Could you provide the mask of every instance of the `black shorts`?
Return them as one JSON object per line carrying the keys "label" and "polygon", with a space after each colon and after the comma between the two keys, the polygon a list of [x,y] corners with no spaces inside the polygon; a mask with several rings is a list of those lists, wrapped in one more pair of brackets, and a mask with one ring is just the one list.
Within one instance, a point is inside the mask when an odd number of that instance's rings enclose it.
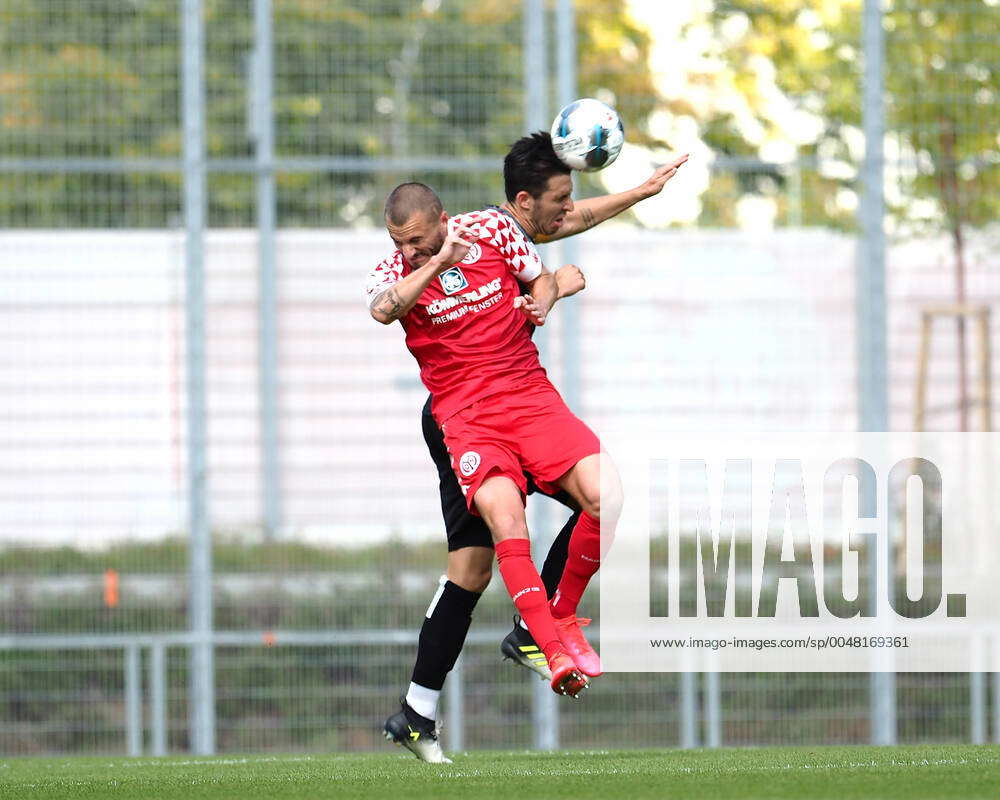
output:
{"label": "black shorts", "polygon": [[[431,413],[431,400],[429,396],[422,411],[422,426],[424,438],[439,475],[439,492],[449,552],[470,546],[493,547],[492,537],[488,528],[482,518],[469,512],[466,502],[454,473],[442,433]],[[528,493],[543,493],[573,510],[578,509],[573,497],[563,490],[553,495],[539,491],[530,475],[528,479]]]}

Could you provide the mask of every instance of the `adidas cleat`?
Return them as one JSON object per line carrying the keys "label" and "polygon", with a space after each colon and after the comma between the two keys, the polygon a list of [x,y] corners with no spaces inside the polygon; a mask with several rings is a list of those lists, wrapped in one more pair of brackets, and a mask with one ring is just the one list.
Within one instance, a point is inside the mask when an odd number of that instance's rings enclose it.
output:
{"label": "adidas cleat", "polygon": [[403,699],[401,710],[388,718],[383,727],[384,736],[388,740],[409,750],[420,760],[430,763],[453,763],[444,754],[438,739],[440,726],[433,721],[420,716],[407,705]]}
{"label": "adidas cleat", "polygon": [[545,655],[537,645],[529,632],[520,625],[520,617],[514,616],[514,629],[501,641],[500,650],[506,660],[510,660],[534,672],[547,681],[551,681],[552,675]]}
{"label": "adidas cleat", "polygon": [[567,617],[554,619],[555,626],[561,642],[571,656],[582,673],[592,677],[601,676],[603,669],[600,658],[587,641],[580,628],[590,624],[591,620],[586,618],[579,618],[573,615]]}
{"label": "adidas cleat", "polygon": [[550,685],[554,692],[577,699],[580,693],[590,685],[587,677],[580,672],[572,658],[567,654],[561,651],[548,663],[552,674]]}

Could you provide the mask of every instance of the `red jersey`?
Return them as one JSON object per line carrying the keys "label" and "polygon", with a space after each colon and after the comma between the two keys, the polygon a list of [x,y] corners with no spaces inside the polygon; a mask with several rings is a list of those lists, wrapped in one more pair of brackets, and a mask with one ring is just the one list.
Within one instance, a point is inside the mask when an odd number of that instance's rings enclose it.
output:
{"label": "red jersey", "polygon": [[[542,262],[535,248],[510,218],[494,208],[453,217],[448,224],[477,224],[483,232],[479,241],[473,244],[465,258],[437,277],[424,291],[413,308],[400,319],[405,331],[407,346],[419,364],[421,379],[433,397],[432,412],[439,425],[458,411],[489,395],[516,389],[524,380],[545,375],[524,313],[512,304],[521,291],[517,281],[530,282],[541,274]],[[369,303],[413,270],[398,250],[370,271],[365,289]]]}

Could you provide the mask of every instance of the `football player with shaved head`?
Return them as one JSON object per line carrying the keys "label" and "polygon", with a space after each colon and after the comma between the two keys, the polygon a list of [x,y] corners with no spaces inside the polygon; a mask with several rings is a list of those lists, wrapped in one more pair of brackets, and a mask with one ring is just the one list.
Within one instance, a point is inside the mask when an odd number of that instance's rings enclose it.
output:
{"label": "football player with shaved head", "polygon": [[[386,198],[385,225],[398,250],[370,272],[367,290],[372,317],[386,324],[400,319],[430,394],[423,415],[423,434],[439,474],[441,501],[448,540],[448,565],[421,628],[416,663],[401,711],[386,720],[386,735],[428,762],[446,760],[436,737],[437,704],[444,681],[462,649],[476,603],[491,578],[494,553],[520,615],[500,647],[505,656],[549,679],[556,691],[574,696],[600,669],[600,661],[579,629],[589,621],[576,617],[576,603],[599,563],[598,450],[596,437],[568,411],[540,368],[531,336],[558,298],[568,297],[584,288],[583,273],[573,264],[548,274],[532,244],[577,234],[658,193],[686,160],[685,156],[656,170],[648,180],[631,191],[573,202],[571,171],[555,156],[548,133],[535,133],[516,142],[504,161],[505,204],[449,219],[435,191],[422,183],[402,183]],[[506,415],[511,394],[529,399],[528,387],[538,391],[531,404],[561,407],[559,414],[540,428],[537,438],[563,458],[557,465],[488,447],[506,437],[521,441],[528,431],[522,426],[516,432],[478,429],[477,420]],[[537,489],[557,498],[574,512],[555,540],[539,577],[530,560],[523,506],[524,494]],[[453,352],[447,343],[462,342]]]}

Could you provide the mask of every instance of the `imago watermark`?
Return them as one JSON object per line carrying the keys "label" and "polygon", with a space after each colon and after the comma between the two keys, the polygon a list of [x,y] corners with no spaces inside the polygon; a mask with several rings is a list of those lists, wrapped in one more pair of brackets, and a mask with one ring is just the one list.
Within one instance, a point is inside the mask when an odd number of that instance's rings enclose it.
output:
{"label": "imago watermark", "polygon": [[[605,553],[600,573],[601,654],[607,671],[715,670],[722,671],[1000,671],[1000,434],[656,434],[626,431],[602,434],[603,447],[616,466],[624,504],[613,533],[610,519],[601,519]],[[608,475],[604,489],[610,503],[615,476]]]}

